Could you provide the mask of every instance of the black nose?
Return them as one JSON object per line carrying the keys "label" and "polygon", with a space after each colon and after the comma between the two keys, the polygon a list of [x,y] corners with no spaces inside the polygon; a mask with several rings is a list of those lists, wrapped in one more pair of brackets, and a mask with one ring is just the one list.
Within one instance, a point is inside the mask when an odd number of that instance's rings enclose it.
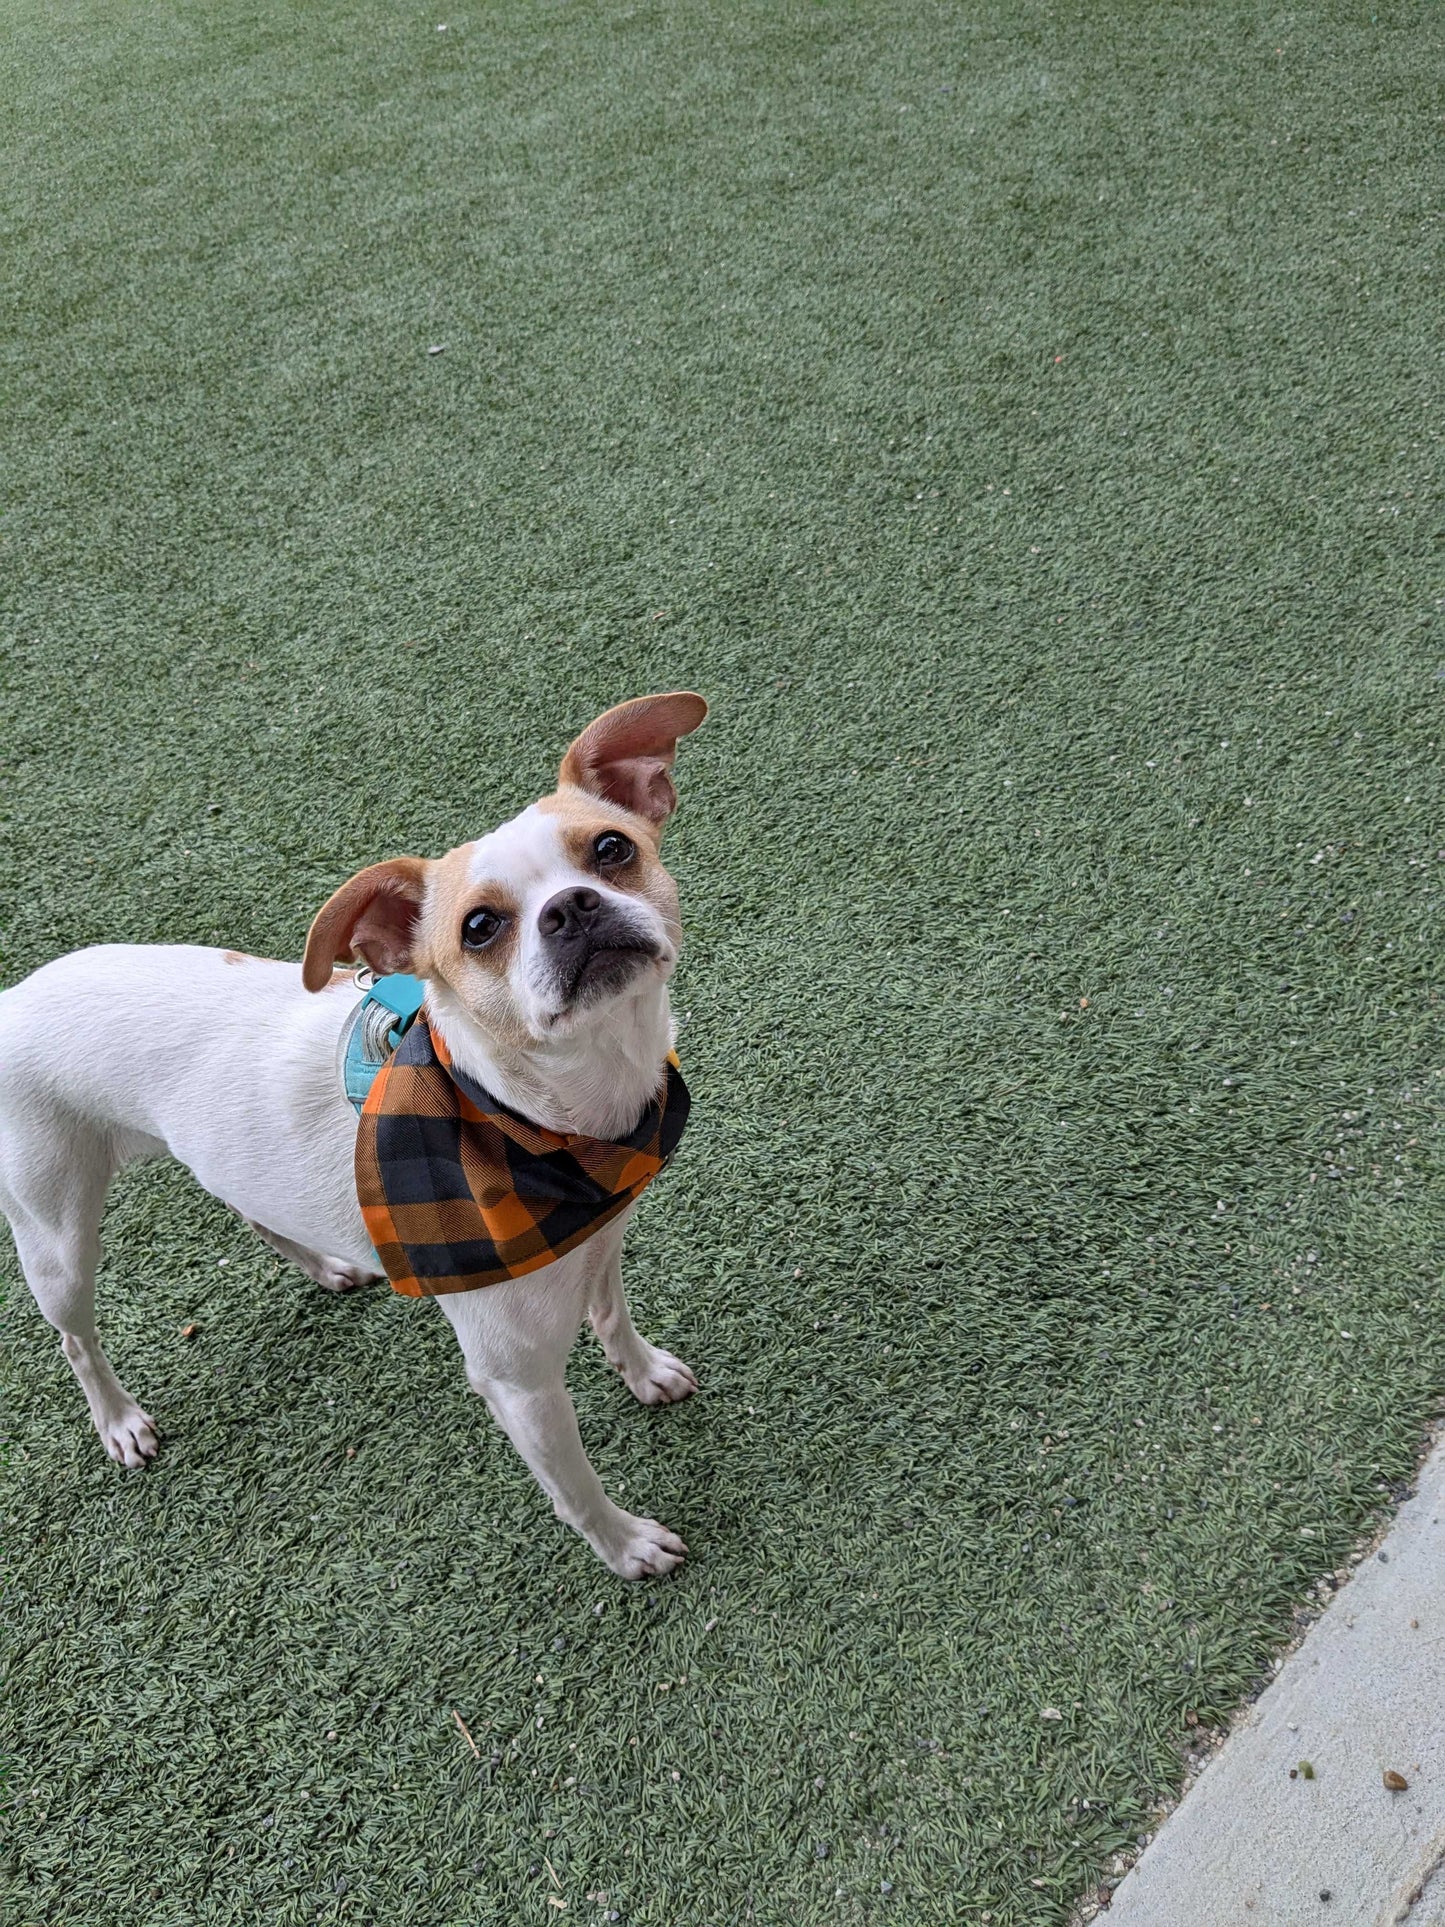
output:
{"label": "black nose", "polygon": [[578,886],[558,892],[543,906],[538,916],[538,928],[543,936],[568,941],[581,937],[591,929],[602,906],[602,899],[597,891],[587,886]]}

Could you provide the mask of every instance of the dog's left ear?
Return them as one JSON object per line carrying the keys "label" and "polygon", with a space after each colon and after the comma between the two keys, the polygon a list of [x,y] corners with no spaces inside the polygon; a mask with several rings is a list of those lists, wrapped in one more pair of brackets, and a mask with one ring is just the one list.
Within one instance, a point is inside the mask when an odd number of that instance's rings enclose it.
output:
{"label": "dog's left ear", "polygon": [[707,714],[707,703],[693,692],[674,692],[638,698],[614,707],[595,720],[570,746],[560,767],[559,785],[573,785],[661,826],[677,806],[677,796],[670,775],[678,739],[696,729]]}
{"label": "dog's left ear", "polygon": [[368,867],[342,885],[316,915],[308,934],[301,970],[306,990],[323,990],[331,980],[334,964],[358,957],[378,975],[411,972],[416,961],[416,936],[429,864],[420,858],[402,857]]}

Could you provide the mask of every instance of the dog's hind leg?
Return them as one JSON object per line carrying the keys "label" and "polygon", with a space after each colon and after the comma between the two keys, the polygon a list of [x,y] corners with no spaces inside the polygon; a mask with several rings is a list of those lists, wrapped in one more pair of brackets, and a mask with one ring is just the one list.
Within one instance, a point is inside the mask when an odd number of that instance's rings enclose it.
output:
{"label": "dog's hind leg", "polygon": [[383,1275],[377,1267],[360,1266],[314,1251],[272,1231],[249,1217],[246,1222],[267,1245],[326,1290],[335,1293],[345,1293],[375,1282]]}
{"label": "dog's hind leg", "polygon": [[97,1127],[71,1119],[49,1123],[43,1131],[7,1132],[0,1142],[0,1207],[9,1219],[23,1273],[44,1317],[61,1335],[61,1347],[84,1392],[96,1430],[109,1456],[128,1468],[139,1468],[153,1458],[159,1446],[155,1425],[117,1377],[100,1344],[94,1322],[95,1274],[100,1254],[99,1228],[108,1184],[122,1160],[113,1141]]}

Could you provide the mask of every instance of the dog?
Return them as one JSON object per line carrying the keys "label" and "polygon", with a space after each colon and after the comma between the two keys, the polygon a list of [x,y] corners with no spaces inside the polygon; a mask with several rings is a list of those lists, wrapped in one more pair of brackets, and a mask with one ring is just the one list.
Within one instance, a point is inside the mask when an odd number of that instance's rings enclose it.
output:
{"label": "dog", "polygon": [[[708,708],[697,694],[676,691],[625,702],[597,718],[566,750],[555,790],[494,830],[434,861],[405,856],[364,869],[337,889],[310,926],[302,966],[197,946],[100,945],[59,957],[0,995],[0,1197],[27,1281],[80,1383],[105,1451],[124,1467],[143,1468],[158,1452],[157,1426],[118,1379],[98,1340],[93,1303],[103,1204],[112,1176],[131,1161],[170,1154],[322,1288],[342,1292],[375,1280],[381,1267],[358,1197],[358,1121],[338,1074],[338,1054],[371,974],[423,979],[425,1022],[463,1088],[493,1098],[508,1129],[623,1140],[658,1098],[675,1038],[668,993],[681,942],[677,889],[658,852],[677,799],[671,776],[678,739],[697,728]],[[698,1388],[690,1366],[637,1333],[622,1288],[621,1251],[629,1201],[589,1235],[550,1261],[475,1289],[448,1288],[437,1300],[459,1339],[467,1375],[564,1520],[614,1572],[630,1580],[672,1572],[688,1550],[675,1532],[613,1504],[586,1456],[565,1379],[565,1363],[585,1315],[633,1396],[647,1405],[681,1401]]]}

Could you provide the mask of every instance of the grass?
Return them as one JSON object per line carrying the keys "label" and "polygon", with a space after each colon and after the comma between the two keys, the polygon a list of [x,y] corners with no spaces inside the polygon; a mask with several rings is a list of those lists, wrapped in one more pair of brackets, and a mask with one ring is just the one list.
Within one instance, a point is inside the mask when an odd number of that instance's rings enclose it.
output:
{"label": "grass", "polygon": [[157,1468],[129,1478],[103,1460],[68,1372],[12,1267],[3,1333],[5,1652],[0,1908],[8,1927],[804,1923],[1063,1923],[1179,1781],[1187,1714],[1222,1720],[1267,1665],[1294,1611],[1407,1479],[1445,1368],[1439,1175],[1440,675],[1431,228],[1441,18],[1429,7],[822,4],[179,5],[17,0],[6,20],[4,679],[4,977],[96,939],[202,940],[294,957],[312,911],[351,868],[398,851],[440,852],[536,795],[572,732],[609,701],[660,686],[702,687],[715,713],[682,754],[674,851],[691,937],[679,990],[695,1126],[630,1237],[639,1322],[701,1369],[703,1398],[649,1415],[582,1350],[572,1373],[585,1436],[610,1489],[684,1532],[694,1555],[677,1583],[627,1590],[558,1526],[467,1390],[443,1319],[386,1293],[329,1301],[171,1168],[132,1174],[115,1188],[100,1295],[106,1344],[167,1435]]}

